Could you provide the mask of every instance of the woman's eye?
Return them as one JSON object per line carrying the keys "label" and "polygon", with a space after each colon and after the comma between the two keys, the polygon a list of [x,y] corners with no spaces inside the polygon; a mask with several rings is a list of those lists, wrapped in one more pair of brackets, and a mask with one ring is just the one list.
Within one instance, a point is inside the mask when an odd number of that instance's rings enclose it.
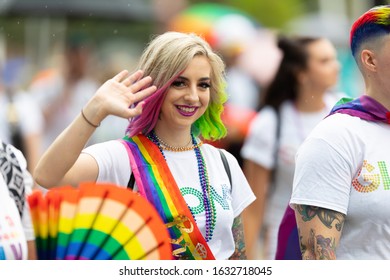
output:
{"label": "woman's eye", "polygon": [[172,84],[173,87],[181,87],[185,86],[185,83],[182,81],[174,81]]}
{"label": "woman's eye", "polygon": [[200,83],[199,87],[200,85],[200,87],[205,89],[210,88],[210,84],[205,82],[204,83]]}

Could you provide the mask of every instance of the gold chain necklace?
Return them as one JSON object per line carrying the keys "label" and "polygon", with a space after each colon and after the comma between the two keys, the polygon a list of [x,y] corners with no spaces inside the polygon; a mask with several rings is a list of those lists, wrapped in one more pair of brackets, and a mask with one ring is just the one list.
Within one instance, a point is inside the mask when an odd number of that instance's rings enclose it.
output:
{"label": "gold chain necklace", "polygon": [[201,141],[195,145],[193,143],[191,146],[187,146],[191,143],[192,139],[190,139],[190,140],[186,146],[180,147],[175,147],[170,145],[166,143],[159,137],[158,137],[156,133],[155,136],[156,138],[160,144],[161,149],[168,151],[175,152],[180,152],[193,150],[199,147],[204,143]]}

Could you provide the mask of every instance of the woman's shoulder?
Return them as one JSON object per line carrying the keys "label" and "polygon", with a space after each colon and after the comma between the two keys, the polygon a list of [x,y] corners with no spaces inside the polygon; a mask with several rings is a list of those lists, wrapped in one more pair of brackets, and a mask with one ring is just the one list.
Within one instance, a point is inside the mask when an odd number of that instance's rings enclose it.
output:
{"label": "woman's shoulder", "polygon": [[123,140],[119,139],[115,140],[111,140],[94,144],[91,145],[87,147],[83,150],[83,153],[94,154],[98,154],[107,153],[114,157],[117,156],[122,157],[120,156],[126,155],[127,157],[127,150],[124,144]]}
{"label": "woman's shoulder", "polygon": [[261,132],[265,130],[271,129],[276,126],[278,117],[277,114],[276,110],[270,106],[265,106],[260,110],[252,120],[249,127],[249,132]]}
{"label": "woman's shoulder", "polygon": [[123,143],[124,145],[125,140],[121,139],[117,139],[113,140],[110,140],[97,143],[95,143],[87,147],[90,148],[94,147],[97,148],[113,148],[118,149],[121,147],[125,148],[124,147]]}
{"label": "woman's shoulder", "polygon": [[208,153],[215,154],[219,153],[219,150],[223,150],[221,149],[216,147],[210,143],[203,143],[202,146],[201,146],[204,151]]}
{"label": "woman's shoulder", "polygon": [[232,164],[236,162],[238,163],[238,162],[234,155],[232,154],[228,151],[222,148],[218,148],[208,143],[204,143],[203,145],[203,149],[212,156],[216,158],[220,158],[222,157],[221,152],[225,156],[229,163],[230,164]]}
{"label": "woman's shoulder", "polygon": [[260,109],[257,115],[258,116],[262,116],[262,118],[276,118],[277,111],[272,107],[267,105]]}

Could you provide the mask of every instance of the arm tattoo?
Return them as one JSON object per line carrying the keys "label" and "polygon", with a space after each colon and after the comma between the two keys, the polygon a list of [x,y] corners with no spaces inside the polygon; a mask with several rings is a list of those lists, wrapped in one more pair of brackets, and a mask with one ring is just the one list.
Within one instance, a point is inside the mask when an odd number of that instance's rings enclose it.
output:
{"label": "arm tattoo", "polygon": [[[298,227],[298,232],[299,238],[300,250],[303,257],[306,253],[308,249],[306,245],[302,242],[303,238],[302,233],[301,235],[301,231]],[[313,257],[310,250],[310,257],[306,257],[305,259],[309,259],[314,258],[314,255]]]}
{"label": "arm tattoo", "polygon": [[[309,235],[305,241],[300,229],[299,232],[300,248],[304,259],[318,259],[323,260],[336,258],[336,238],[332,237],[326,237],[321,234],[319,234],[311,227]],[[329,229],[335,228],[339,232],[341,232],[344,225],[345,215],[341,213],[331,210],[314,206],[304,205],[297,205],[296,209],[304,222],[311,221],[313,218],[318,217],[319,221],[325,226]]]}
{"label": "arm tattoo", "polygon": [[314,206],[304,205],[297,205],[297,208],[296,208],[301,215],[303,221],[308,221],[312,220],[316,215],[324,225],[330,229],[332,228],[332,225],[335,220],[336,222],[335,227],[339,232],[341,231],[344,224],[344,219],[345,215],[335,211],[322,208]]}
{"label": "arm tattoo", "polygon": [[235,244],[235,250],[233,254],[229,259],[232,260],[243,260],[247,259],[246,254],[246,250],[244,236],[243,226],[242,222],[241,215],[237,217],[236,217],[233,222],[232,231]]}
{"label": "arm tattoo", "polygon": [[[335,259],[336,255],[335,256],[336,247],[334,238],[326,238],[321,235],[316,235],[314,230],[312,228],[310,231],[310,235],[307,241],[307,246],[303,245],[301,241],[300,243],[302,255],[304,255],[306,260],[312,260],[316,259],[316,254],[318,257],[318,259],[323,260]],[[300,241],[304,237],[300,233]]]}

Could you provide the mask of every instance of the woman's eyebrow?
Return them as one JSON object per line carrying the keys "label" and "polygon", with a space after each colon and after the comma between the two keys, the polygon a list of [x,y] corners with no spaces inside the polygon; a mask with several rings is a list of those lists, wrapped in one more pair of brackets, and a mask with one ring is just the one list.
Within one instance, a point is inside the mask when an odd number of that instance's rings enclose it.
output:
{"label": "woman's eyebrow", "polygon": [[[199,79],[197,80],[199,81],[209,81],[210,79],[210,77],[203,77]],[[189,79],[183,76],[178,76],[178,79],[180,79],[184,80],[189,81]]]}

